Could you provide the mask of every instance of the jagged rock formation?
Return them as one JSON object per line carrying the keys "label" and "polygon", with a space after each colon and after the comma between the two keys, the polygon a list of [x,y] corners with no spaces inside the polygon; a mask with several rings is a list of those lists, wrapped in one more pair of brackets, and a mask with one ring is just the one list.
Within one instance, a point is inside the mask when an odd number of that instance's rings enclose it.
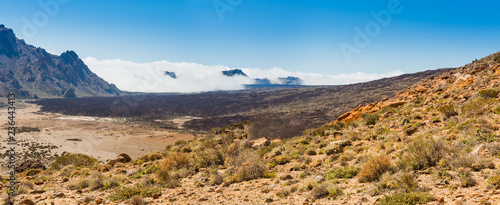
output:
{"label": "jagged rock formation", "polygon": [[281,77],[277,79],[282,83],[280,84],[287,85],[302,85],[303,81],[299,78],[297,77],[290,76],[286,77]]}
{"label": "jagged rock formation", "polygon": [[50,97],[67,96],[72,97],[76,96],[80,97],[87,96],[114,96],[118,95],[122,92],[112,84],[108,83],[89,70],[89,69],[74,51],[67,51],[58,56],[50,54],[43,49],[26,44],[23,40],[17,39],[12,29],[7,28],[3,25],[0,25],[0,96],[5,96],[9,93],[15,93],[20,97]]}
{"label": "jagged rock formation", "polygon": [[247,75],[240,69],[232,69],[234,70],[222,71],[223,75],[230,77],[235,76],[243,76],[247,77]]}
{"label": "jagged rock formation", "polygon": [[175,73],[176,72],[165,71],[165,75],[172,77],[170,78],[176,79],[177,77]]}

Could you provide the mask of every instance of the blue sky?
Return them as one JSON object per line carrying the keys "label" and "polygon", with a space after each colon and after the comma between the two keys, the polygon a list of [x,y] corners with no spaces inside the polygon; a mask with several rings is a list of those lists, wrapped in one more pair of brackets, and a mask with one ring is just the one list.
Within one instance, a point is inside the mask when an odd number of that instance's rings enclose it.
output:
{"label": "blue sky", "polygon": [[[92,57],[99,59],[118,59],[141,63],[164,60],[171,62],[188,62],[206,65],[222,65],[233,67],[268,69],[277,67],[294,72],[318,73],[328,75],[359,72],[370,73],[384,73],[397,70],[408,73],[444,67],[460,66],[500,50],[500,11],[500,1],[437,1],[399,0],[401,13],[391,14],[391,19],[387,26],[381,26],[378,34],[370,38],[370,44],[351,55],[349,63],[340,47],[342,42],[352,45],[356,34],[354,28],[359,27],[362,31],[368,23],[375,20],[370,11],[379,12],[388,9],[388,4],[394,0],[375,1],[291,0],[146,0],[142,1],[122,0],[60,0],[58,11],[39,27],[34,35],[25,35],[22,28],[26,26],[23,17],[33,23],[33,17],[45,12],[39,2],[59,2],[55,0],[0,0],[2,7],[0,22],[13,29],[19,38],[24,38],[26,42],[58,54],[66,50],[75,50],[81,58]],[[231,10],[224,13],[222,20],[214,7],[214,3]]]}

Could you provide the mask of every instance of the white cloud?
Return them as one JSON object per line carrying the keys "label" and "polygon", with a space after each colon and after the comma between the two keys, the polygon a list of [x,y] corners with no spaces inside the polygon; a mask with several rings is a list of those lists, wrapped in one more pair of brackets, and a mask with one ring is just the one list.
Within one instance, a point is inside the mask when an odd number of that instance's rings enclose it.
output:
{"label": "white cloud", "polygon": [[[180,62],[156,61],[149,63],[137,63],[118,59],[110,60],[101,60],[91,57],[86,57],[84,61],[92,71],[105,80],[116,85],[119,88],[126,91],[149,92],[197,92],[223,90],[234,90],[243,89],[245,84],[252,84],[254,78],[267,78],[274,83],[279,83],[277,78],[292,76],[298,77],[303,80],[304,85],[338,85],[369,81],[386,77],[390,77],[403,74],[401,71],[395,71],[382,74],[370,74],[358,72],[354,73],[333,75],[325,75],[312,73],[292,72],[276,67],[268,69],[250,68],[241,68],[249,77],[238,76],[228,77],[223,75],[222,71],[226,70],[237,69],[221,65],[210,66],[194,63]],[[177,78],[175,79],[165,75],[165,71],[175,72]]]}

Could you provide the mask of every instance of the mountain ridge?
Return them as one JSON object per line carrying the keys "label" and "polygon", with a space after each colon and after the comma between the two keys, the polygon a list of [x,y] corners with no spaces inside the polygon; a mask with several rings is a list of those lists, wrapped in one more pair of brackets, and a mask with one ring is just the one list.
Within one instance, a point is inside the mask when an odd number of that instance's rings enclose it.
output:
{"label": "mountain ridge", "polygon": [[48,53],[44,49],[35,47],[27,44],[22,40],[17,38],[12,29],[7,28],[3,25],[0,25],[0,73],[2,77],[0,79],[0,95],[5,96],[9,93],[15,93],[20,97],[30,98],[47,97],[61,97],[72,89],[77,97],[93,96],[116,96],[122,93],[117,87],[105,81],[90,70],[74,51],[66,51],[59,56]]}

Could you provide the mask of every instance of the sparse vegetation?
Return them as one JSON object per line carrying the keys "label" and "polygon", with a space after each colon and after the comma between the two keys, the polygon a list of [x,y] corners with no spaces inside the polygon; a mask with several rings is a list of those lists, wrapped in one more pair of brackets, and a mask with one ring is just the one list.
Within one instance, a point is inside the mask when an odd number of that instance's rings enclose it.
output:
{"label": "sparse vegetation", "polygon": [[380,155],[371,158],[364,164],[363,165],[359,173],[358,172],[359,181],[362,182],[371,182],[379,179],[380,176],[391,169],[392,164],[391,163],[391,159],[386,155]]}
{"label": "sparse vegetation", "polygon": [[446,117],[444,118],[449,118],[458,114],[455,110],[455,108],[453,104],[450,104],[442,106],[438,109],[440,113],[441,113]]}
{"label": "sparse vegetation", "polygon": [[358,173],[358,169],[356,167],[352,166],[344,166],[344,167],[337,169],[333,169],[325,174],[326,179],[343,178],[351,178],[355,177]]}
{"label": "sparse vegetation", "polygon": [[58,170],[68,165],[72,165],[75,167],[83,168],[84,167],[90,168],[91,167],[97,163],[97,160],[87,155],[81,154],[70,153],[66,153],[66,154],[61,156],[57,158],[55,162],[51,164],[51,168],[55,170]]}
{"label": "sparse vegetation", "polygon": [[150,197],[155,193],[161,193],[161,188],[159,188],[149,184],[140,183],[140,184],[124,187],[117,190],[109,198],[114,201],[117,200],[124,200],[129,199],[135,196]]}
{"label": "sparse vegetation", "polygon": [[380,114],[376,113],[370,113],[372,114],[364,113],[361,116],[362,120],[364,121],[365,125],[375,125],[378,121],[380,117]]}
{"label": "sparse vegetation", "polygon": [[430,201],[434,198],[431,194],[424,192],[412,192],[410,193],[398,193],[388,196],[386,196],[380,200],[377,204],[380,205],[409,205],[424,204]]}

